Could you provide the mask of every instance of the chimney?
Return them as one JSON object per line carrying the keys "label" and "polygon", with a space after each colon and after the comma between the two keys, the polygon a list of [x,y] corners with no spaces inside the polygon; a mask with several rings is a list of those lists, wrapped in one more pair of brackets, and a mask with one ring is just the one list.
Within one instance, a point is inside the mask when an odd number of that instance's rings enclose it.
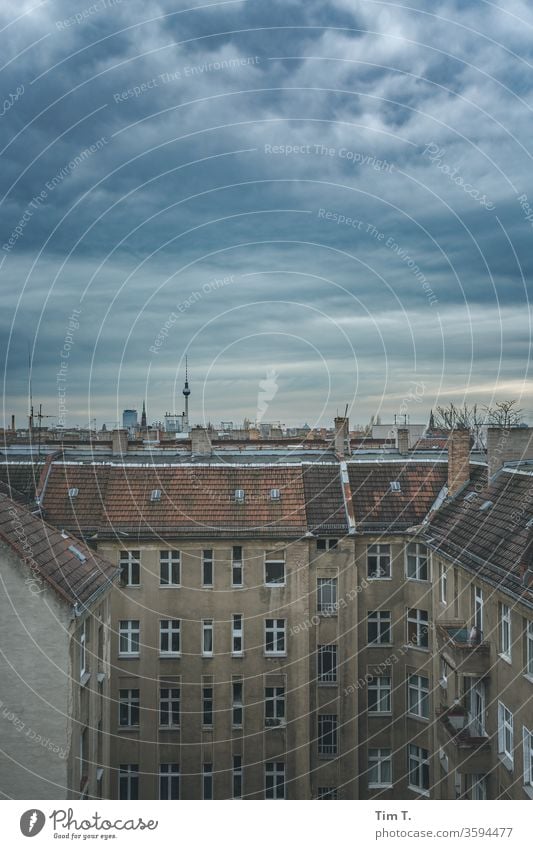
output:
{"label": "chimney", "polygon": [[455,495],[470,479],[470,471],[469,467],[470,455],[470,431],[466,428],[457,428],[452,430],[448,439],[448,494],[451,496]]}
{"label": "chimney", "polygon": [[191,450],[193,455],[206,456],[211,456],[212,452],[212,446],[210,437],[207,429],[198,426],[191,429],[190,433],[191,435]]}
{"label": "chimney", "polygon": [[117,429],[112,431],[112,455],[122,455],[128,452],[128,431],[125,429]]}
{"label": "chimney", "polygon": [[489,427],[487,433],[487,449],[489,478],[491,478],[508,462],[533,459],[533,428],[523,427]]}
{"label": "chimney", "polygon": [[15,420],[15,416],[16,415],[12,414],[11,419],[11,430],[14,434],[16,431]]}
{"label": "chimney", "polygon": [[409,429],[406,427],[398,427],[396,435],[396,443],[398,452],[402,455],[405,456],[409,454]]}
{"label": "chimney", "polygon": [[335,431],[334,444],[335,453],[339,459],[344,459],[345,456],[350,454],[349,435],[349,421],[348,417],[341,417],[337,416],[334,420],[334,427]]}

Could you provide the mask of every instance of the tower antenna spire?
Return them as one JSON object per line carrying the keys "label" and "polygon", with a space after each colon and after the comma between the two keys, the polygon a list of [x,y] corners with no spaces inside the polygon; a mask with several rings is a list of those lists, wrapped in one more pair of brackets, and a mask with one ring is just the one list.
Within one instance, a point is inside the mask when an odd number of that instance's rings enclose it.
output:
{"label": "tower antenna spire", "polygon": [[188,376],[188,358],[186,354],[185,359],[185,382],[184,386],[183,393],[185,400],[184,423],[184,430],[189,431],[189,398],[191,391],[189,387]]}

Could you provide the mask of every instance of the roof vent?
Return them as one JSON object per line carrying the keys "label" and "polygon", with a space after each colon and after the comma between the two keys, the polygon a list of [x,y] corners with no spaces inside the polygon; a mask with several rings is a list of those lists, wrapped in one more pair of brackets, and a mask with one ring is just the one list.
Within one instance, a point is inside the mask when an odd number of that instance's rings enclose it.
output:
{"label": "roof vent", "polygon": [[529,519],[525,526],[527,530],[533,527],[533,517]]}
{"label": "roof vent", "polygon": [[78,496],[79,492],[79,489],[75,487],[68,489],[68,495],[70,498],[74,498]]}
{"label": "roof vent", "polygon": [[272,488],[270,491],[270,496],[272,501],[280,501],[281,499],[281,493],[280,489],[276,488]]}
{"label": "roof vent", "polygon": [[400,481],[391,481],[390,484],[390,491],[393,492],[401,492],[401,485]]}
{"label": "roof vent", "polygon": [[85,562],[87,558],[86,557],[76,546],[72,545],[68,546],[68,550],[78,558],[81,562]]}
{"label": "roof vent", "polygon": [[236,489],[234,494],[235,500],[236,503],[240,503],[240,504],[244,503],[245,499],[245,491],[242,489]]}
{"label": "roof vent", "polygon": [[162,492],[158,489],[155,489],[151,491],[150,497],[150,501],[154,502],[159,501],[160,501]]}
{"label": "roof vent", "polygon": [[485,511],[489,509],[493,506],[493,502],[491,500],[487,500],[483,502],[483,503],[479,508],[480,511]]}

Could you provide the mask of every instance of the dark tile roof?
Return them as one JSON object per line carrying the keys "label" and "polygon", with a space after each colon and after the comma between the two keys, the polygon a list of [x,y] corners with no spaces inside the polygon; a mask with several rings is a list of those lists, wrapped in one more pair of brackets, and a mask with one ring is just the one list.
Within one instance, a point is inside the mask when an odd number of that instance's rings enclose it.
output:
{"label": "dark tile roof", "polygon": [[308,528],[315,533],[339,532],[346,533],[348,528],[342,490],[339,465],[308,465],[303,467],[303,476]]}
{"label": "dark tile roof", "polygon": [[526,527],[533,518],[533,475],[503,469],[488,483],[486,467],[472,467],[470,483],[452,499],[446,501],[432,519],[428,532],[433,539],[433,545],[445,554],[496,585],[525,598],[533,599],[530,581],[533,570],[533,528]]}
{"label": "dark tile roof", "polygon": [[[37,516],[33,515],[27,508],[0,494],[0,540],[11,547],[29,567],[36,581],[43,580],[50,585],[63,600],[70,604],[86,604],[97,590],[104,588],[117,574],[117,568],[75,538],[64,535]],[[77,555],[76,551],[81,554],[81,558]]]}
{"label": "dark tile roof", "polygon": [[20,501],[26,500],[29,504],[33,502],[40,475],[44,464],[44,460],[39,462],[25,461],[27,462],[0,462],[0,481],[3,485],[0,491]]}
{"label": "dark tile roof", "polygon": [[[349,463],[348,468],[354,511],[356,531],[401,531],[418,524],[425,518],[447,480],[447,463],[420,462],[406,460],[402,462]],[[394,480],[400,483],[400,492],[391,491],[391,484]]]}

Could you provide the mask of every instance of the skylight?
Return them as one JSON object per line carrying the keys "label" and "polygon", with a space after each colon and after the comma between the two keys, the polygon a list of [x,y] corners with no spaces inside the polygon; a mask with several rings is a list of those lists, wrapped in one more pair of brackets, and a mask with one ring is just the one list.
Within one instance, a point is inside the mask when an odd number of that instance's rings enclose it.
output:
{"label": "skylight", "polygon": [[81,562],[85,562],[87,558],[86,557],[76,546],[72,545],[68,546],[68,550],[78,558]]}
{"label": "skylight", "polygon": [[79,488],[73,487],[68,489],[68,496],[71,498],[78,496],[79,492]]}
{"label": "skylight", "polygon": [[272,501],[279,501],[281,498],[281,493],[280,489],[276,488],[272,488],[270,491],[270,496]]}
{"label": "skylight", "polygon": [[155,490],[152,490],[150,495],[150,499],[152,502],[159,501],[161,498],[161,494],[162,494],[161,490],[157,489],[153,489]]}
{"label": "skylight", "polygon": [[390,484],[390,491],[395,492],[401,492],[401,485],[400,481],[391,481]]}
{"label": "skylight", "polygon": [[234,495],[236,504],[237,503],[244,503],[245,499],[245,491],[242,489],[236,489]]}

